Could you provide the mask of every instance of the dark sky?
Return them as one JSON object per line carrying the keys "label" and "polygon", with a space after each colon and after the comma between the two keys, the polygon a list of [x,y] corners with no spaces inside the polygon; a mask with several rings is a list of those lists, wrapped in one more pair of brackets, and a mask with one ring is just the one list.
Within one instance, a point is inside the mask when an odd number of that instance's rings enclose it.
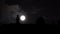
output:
{"label": "dark sky", "polygon": [[[13,1],[9,0],[6,0],[5,3],[6,4],[11,5],[15,4],[14,5],[18,4],[23,7],[21,8],[24,9],[28,9],[28,12],[32,10],[32,8],[31,10],[32,6],[36,8],[36,9],[33,10],[40,9],[40,11],[38,11],[37,15],[39,12],[40,15],[45,16],[49,16],[47,18],[50,20],[54,19],[52,20],[60,19],[59,17],[60,17],[59,7],[55,5],[57,5],[55,2],[57,1],[53,1],[49,0],[51,1],[45,0],[17,0]],[[0,9],[1,9],[2,8],[3,10],[2,5],[2,2],[0,2],[0,7],[1,5]],[[0,16],[2,11],[0,10]],[[3,12],[4,12],[5,11],[3,11]]]}

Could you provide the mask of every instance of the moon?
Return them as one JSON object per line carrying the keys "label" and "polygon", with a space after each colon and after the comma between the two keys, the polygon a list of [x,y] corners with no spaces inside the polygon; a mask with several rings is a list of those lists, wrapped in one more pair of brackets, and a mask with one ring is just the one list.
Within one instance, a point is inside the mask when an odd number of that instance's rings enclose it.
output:
{"label": "moon", "polygon": [[20,18],[21,21],[25,21],[26,20],[26,16],[25,15],[21,15]]}

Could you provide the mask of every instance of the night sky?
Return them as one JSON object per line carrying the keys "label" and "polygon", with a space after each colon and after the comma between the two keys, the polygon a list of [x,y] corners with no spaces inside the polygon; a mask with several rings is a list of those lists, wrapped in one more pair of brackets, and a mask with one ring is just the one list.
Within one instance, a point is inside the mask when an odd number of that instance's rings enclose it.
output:
{"label": "night sky", "polygon": [[[32,24],[36,24],[38,22],[41,24],[39,20],[41,20],[42,23],[44,20],[45,22],[45,24],[57,24],[60,19],[60,13],[58,9],[58,7],[57,5],[56,7],[57,3],[54,3],[57,1],[53,1],[49,0],[51,1],[45,0],[20,0],[22,1],[18,0],[13,1],[11,0],[7,0],[0,2],[0,21],[1,23],[4,22],[2,23],[7,24],[8,22],[8,24],[12,23],[16,23],[16,16],[19,15],[21,14],[19,13],[26,14],[28,18],[26,22],[24,23],[28,24],[26,23],[30,24],[28,23]],[[43,21],[41,19],[42,16],[43,20]]]}

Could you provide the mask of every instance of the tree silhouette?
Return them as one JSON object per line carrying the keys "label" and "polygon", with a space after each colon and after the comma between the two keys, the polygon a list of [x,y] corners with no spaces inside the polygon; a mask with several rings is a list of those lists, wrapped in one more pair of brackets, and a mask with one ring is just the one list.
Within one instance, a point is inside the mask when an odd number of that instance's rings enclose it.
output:
{"label": "tree silhouette", "polygon": [[39,17],[36,22],[36,24],[45,24],[45,22],[43,18],[44,17]]}
{"label": "tree silhouette", "polygon": [[17,15],[16,19],[16,23],[19,24],[19,15]]}

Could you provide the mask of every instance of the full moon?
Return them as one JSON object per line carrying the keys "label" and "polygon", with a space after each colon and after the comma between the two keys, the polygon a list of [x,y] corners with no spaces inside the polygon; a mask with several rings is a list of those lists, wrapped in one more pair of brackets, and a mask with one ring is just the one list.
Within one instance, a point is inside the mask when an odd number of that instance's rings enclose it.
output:
{"label": "full moon", "polygon": [[21,21],[25,21],[26,20],[26,16],[25,15],[21,15],[20,18]]}

